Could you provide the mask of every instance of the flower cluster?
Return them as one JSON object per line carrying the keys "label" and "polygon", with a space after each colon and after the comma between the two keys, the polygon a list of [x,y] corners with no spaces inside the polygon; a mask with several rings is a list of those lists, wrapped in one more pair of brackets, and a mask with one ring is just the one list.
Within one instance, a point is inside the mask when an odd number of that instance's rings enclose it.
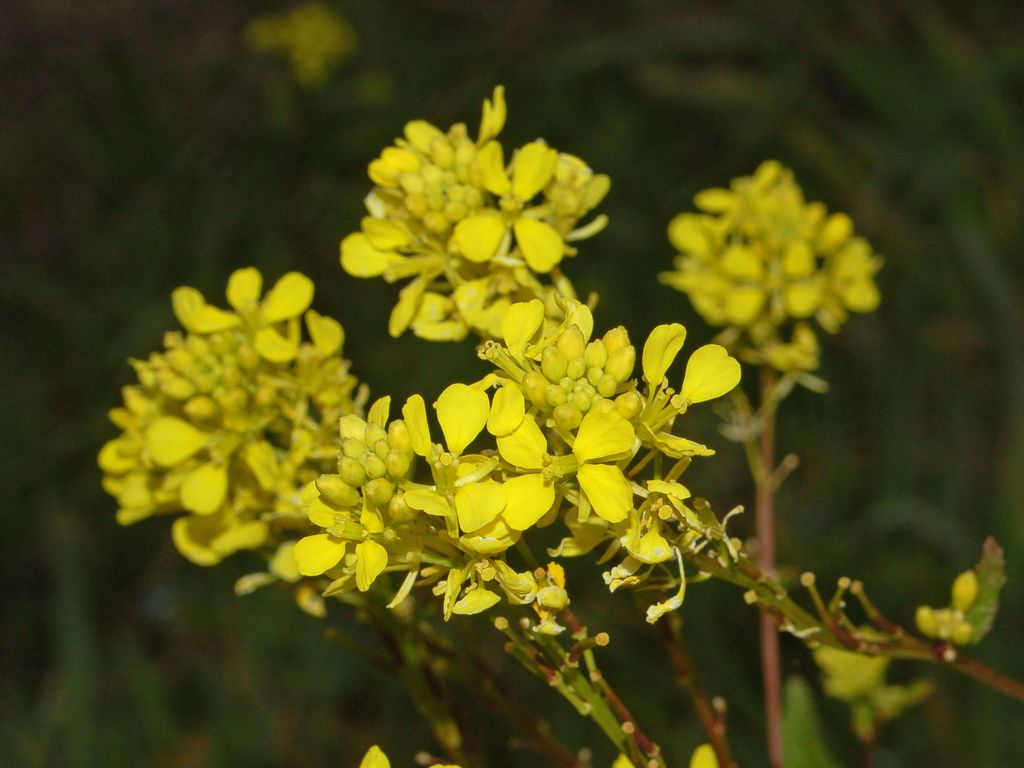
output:
{"label": "flower cluster", "polygon": [[751,362],[767,364],[781,371],[811,371],[818,367],[819,353],[816,335],[808,321],[814,317],[826,331],[836,332],[851,312],[872,312],[881,300],[873,278],[882,263],[865,240],[854,235],[852,220],[844,213],[829,214],[822,203],[806,203],[791,171],[771,160],[762,164],[752,176],[733,179],[730,189],[707,189],[694,198],[701,213],[682,213],[669,224],[669,238],[680,254],[675,261],[675,270],[661,274],[661,281],[687,294],[697,310],[711,324],[726,327],[721,340]]}
{"label": "flower cluster", "polygon": [[928,637],[952,642],[959,645],[968,645],[976,640],[976,627],[972,624],[970,613],[977,600],[979,593],[979,583],[975,570],[969,570],[962,573],[955,579],[951,589],[951,602],[948,607],[936,609],[926,605],[919,606],[915,614],[915,621],[919,630]]}
{"label": "flower cluster", "polygon": [[[513,604],[531,605],[537,616],[536,632],[558,633],[557,615],[569,602],[561,565],[520,572],[507,562],[506,552],[528,530],[563,518],[570,532],[553,556],[585,554],[605,540],[628,554],[607,581],[612,588],[643,583],[655,565],[673,560],[681,565],[679,548],[691,545],[701,525],[685,503],[690,491],[676,481],[693,456],[713,453],[704,446],[671,433],[673,421],[691,405],[726,394],[739,380],[739,364],[718,345],[704,346],[692,354],[679,392],[668,386],[665,374],[683,345],[686,330],[678,324],[657,327],[643,348],[643,389],[632,376],[636,353],[624,328],[616,328],[593,340],[593,318],[589,308],[571,300],[562,306],[563,322],[550,330],[541,300],[510,305],[501,322],[501,340],[484,343],[479,354],[497,368],[476,384],[452,384],[433,403],[442,440],[434,441],[423,398],[413,394],[402,407],[401,418],[390,419],[390,397],[376,401],[365,420],[353,414],[340,420],[341,446],[336,473],[323,474],[303,490],[310,520],[322,530],[299,541],[294,550],[300,574],[325,578],[325,596],[368,589],[384,571],[407,574],[390,604],[404,600],[414,584],[431,585],[443,601],[443,615],[479,613],[504,599]],[[675,460],[673,467],[641,483],[636,477],[657,453]],[[679,578],[679,594],[650,615],[651,621],[681,603],[683,579]]]}
{"label": "flower cluster", "polygon": [[[340,352],[345,335],[340,324],[309,309],[313,294],[312,281],[297,272],[284,275],[261,300],[262,276],[249,267],[232,273],[226,293],[233,312],[212,306],[193,288],[181,287],[172,294],[173,308],[186,333],[167,333],[163,351],[132,362],[139,382],[123,389],[123,406],[111,410],[110,419],[123,432],[104,446],[99,455],[104,487],[119,502],[118,521],[127,525],[156,514],[185,513],[172,524],[173,540],[181,553],[196,564],[211,565],[241,549],[265,549],[270,560],[270,577],[296,582],[300,580],[291,551],[296,537],[310,530],[300,489],[334,463],[338,448],[336,426],[340,417],[358,410],[353,397],[357,384]],[[304,319],[310,341],[301,340],[300,318]]]}
{"label": "flower cluster", "polygon": [[334,68],[352,53],[356,43],[356,35],[350,24],[327,5],[319,2],[306,2],[278,15],[260,16],[249,22],[246,31],[246,42],[253,51],[287,56],[295,80],[303,87],[313,88],[323,85]]}
{"label": "flower cluster", "polygon": [[502,315],[514,302],[538,298],[544,301],[552,317],[557,317],[556,293],[572,299],[572,287],[557,268],[564,257],[576,254],[570,243],[597,233],[607,221],[602,215],[580,228],[578,222],[602,200],[611,185],[607,176],[593,173],[581,159],[555,150],[539,139],[515,150],[508,156],[496,138],[504,126],[507,112],[502,86],[484,104],[481,125],[475,141],[461,122],[444,132],[422,119],[406,124],[403,137],[371,163],[368,172],[375,185],[366,200],[369,215],[363,219],[360,232],[349,235],[341,243],[341,266],[356,277],[382,277],[389,282],[413,278],[402,290],[388,327],[394,337],[411,328],[416,335],[430,340],[459,340],[471,331],[485,338],[499,338]]}

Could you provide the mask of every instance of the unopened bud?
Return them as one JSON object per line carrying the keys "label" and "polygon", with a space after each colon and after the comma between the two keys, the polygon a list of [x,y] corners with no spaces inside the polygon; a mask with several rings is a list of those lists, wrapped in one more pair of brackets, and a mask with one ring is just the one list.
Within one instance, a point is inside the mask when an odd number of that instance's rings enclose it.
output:
{"label": "unopened bud", "polygon": [[213,418],[218,414],[218,408],[215,402],[209,396],[201,395],[192,398],[187,402],[184,408],[185,412],[191,419],[198,420],[203,420]]}
{"label": "unopened bud", "polygon": [[618,383],[622,383],[629,379],[632,374],[636,359],[636,349],[632,346],[625,346],[612,353],[605,367],[605,372],[613,377]]}
{"label": "unopened bud", "polygon": [[560,405],[568,400],[567,394],[563,388],[557,385],[549,384],[545,389],[545,399],[548,405],[554,407]]}
{"label": "unopened bud", "polygon": [[602,339],[608,355],[610,356],[619,350],[630,345],[630,341],[626,329],[621,325],[606,332]]}
{"label": "unopened bud", "polygon": [[359,441],[365,443],[367,424],[362,418],[353,414],[341,417],[340,422],[340,434],[343,439],[347,438]]}
{"label": "unopened bud", "polygon": [[635,418],[640,414],[643,406],[642,399],[636,391],[631,390],[620,395],[615,399],[615,407],[619,414],[629,421]]}
{"label": "unopened bud", "polygon": [[404,453],[408,453],[412,448],[411,440],[407,426],[403,420],[397,420],[390,423],[388,429],[388,443],[391,448]]}
{"label": "unopened bud", "polygon": [[584,354],[584,358],[588,369],[593,368],[602,369],[607,361],[608,357],[608,352],[603,342],[599,340],[595,340],[590,342],[587,346]]}
{"label": "unopened bud", "polygon": [[966,645],[972,642],[974,632],[974,628],[969,622],[962,620],[953,627],[951,638],[954,643],[960,645]]}
{"label": "unopened bud", "polygon": [[362,465],[358,459],[348,456],[343,456],[338,463],[339,475],[345,482],[354,487],[360,487],[367,481],[366,473]]}
{"label": "unopened bud", "polygon": [[546,404],[546,387],[550,384],[545,376],[536,371],[531,371],[524,376],[523,381],[523,388],[526,395],[533,404],[540,405]]}
{"label": "unopened bud", "polygon": [[378,478],[382,477],[386,474],[387,470],[385,463],[381,458],[374,453],[365,453],[362,458],[362,464],[368,478]]}
{"label": "unopened bud", "polygon": [[976,573],[971,569],[960,574],[955,580],[952,587],[952,602],[954,607],[962,611],[968,610],[977,597],[979,589]]}
{"label": "unopened bud", "polygon": [[566,375],[575,381],[581,379],[585,376],[587,370],[585,361],[582,357],[578,357],[569,361],[566,370]]}
{"label": "unopened bud", "polygon": [[393,449],[389,451],[385,459],[388,474],[394,478],[401,478],[406,476],[410,468],[412,456],[407,452],[398,451]]}
{"label": "unopened bud", "polygon": [[554,408],[553,417],[558,427],[564,430],[574,430],[579,426],[582,420],[582,411],[572,403],[564,403]]}
{"label": "unopened bud", "polygon": [[560,336],[556,343],[558,348],[565,357],[567,362],[583,356],[585,349],[586,343],[581,330],[576,325],[570,325]]}
{"label": "unopened bud", "polygon": [[923,604],[917,608],[915,614],[915,622],[920,632],[926,636],[932,638],[937,637],[939,628],[938,621],[932,608]]}
{"label": "unopened bud", "polygon": [[378,477],[369,481],[365,486],[364,491],[368,499],[375,505],[379,506],[389,503],[394,494],[394,485],[388,480],[382,477]]}
{"label": "unopened bud", "polygon": [[552,382],[557,382],[566,375],[567,365],[568,361],[566,357],[557,347],[550,346],[544,349],[541,359],[541,367],[545,377]]}
{"label": "unopened bud", "polygon": [[355,506],[361,501],[358,491],[342,479],[340,475],[334,474],[321,474],[316,481],[316,488],[324,499],[331,504],[341,508]]}
{"label": "unopened bud", "polygon": [[396,494],[391,499],[388,505],[388,515],[393,522],[402,522],[409,521],[415,518],[417,512],[407,505],[404,498],[404,494]]}

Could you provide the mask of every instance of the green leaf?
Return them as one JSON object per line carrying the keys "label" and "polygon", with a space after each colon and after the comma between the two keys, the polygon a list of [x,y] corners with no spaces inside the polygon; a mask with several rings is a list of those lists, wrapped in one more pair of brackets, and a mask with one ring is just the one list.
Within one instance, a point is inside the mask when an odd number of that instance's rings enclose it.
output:
{"label": "green leaf", "polygon": [[983,545],[981,558],[975,569],[979,585],[978,594],[973,603],[965,614],[965,618],[974,628],[972,643],[977,644],[991,629],[998,609],[1000,592],[1006,581],[1004,556],[1001,548],[993,537],[989,537]]}
{"label": "green leaf", "polygon": [[813,695],[809,685],[801,677],[791,677],[787,680],[784,696],[785,700],[783,715],[783,739],[786,768],[840,768],[828,752],[821,731],[820,723],[814,707]]}

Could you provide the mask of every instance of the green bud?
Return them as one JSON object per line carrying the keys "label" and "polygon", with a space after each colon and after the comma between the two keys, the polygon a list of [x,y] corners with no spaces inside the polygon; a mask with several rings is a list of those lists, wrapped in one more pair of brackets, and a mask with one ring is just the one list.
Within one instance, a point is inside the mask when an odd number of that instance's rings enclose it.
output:
{"label": "green bud", "polygon": [[571,361],[582,356],[584,354],[586,343],[581,331],[576,325],[570,325],[559,337],[556,343],[557,347],[565,357],[567,361]]}
{"label": "green bud", "polygon": [[639,416],[643,406],[642,399],[636,391],[631,390],[618,396],[615,400],[615,408],[620,415],[627,420],[631,420]]}
{"label": "green bud", "polygon": [[366,485],[364,491],[370,502],[377,506],[381,506],[389,503],[394,494],[394,485],[388,480],[382,477],[378,477],[369,481]]}
{"label": "green bud", "polygon": [[580,356],[569,361],[566,371],[567,376],[574,380],[578,380],[584,377],[587,369],[585,360]]}
{"label": "green bud", "polygon": [[351,439],[365,444],[367,424],[362,418],[353,414],[340,417],[339,427],[342,439]]}
{"label": "green bud", "polygon": [[573,403],[564,403],[554,408],[553,417],[558,427],[564,430],[573,430],[577,428],[581,422],[582,418],[582,412]]}
{"label": "green bud", "polygon": [[973,570],[969,570],[960,574],[955,580],[952,587],[952,602],[954,607],[962,611],[968,610],[974,602],[977,597],[979,588],[977,577]]}
{"label": "green bud", "polygon": [[350,507],[358,505],[360,501],[360,495],[356,489],[344,481],[340,475],[334,474],[322,474],[317,479],[315,484],[322,497],[329,503],[337,507]]}
{"label": "green bud", "polygon": [[546,403],[550,406],[557,406],[568,401],[568,397],[564,389],[558,385],[550,384],[545,389],[545,397]]}
{"label": "green bud", "polygon": [[412,455],[410,452],[405,452],[392,449],[388,453],[385,459],[388,475],[394,478],[401,478],[407,475],[411,465]]}
{"label": "green bud", "polygon": [[592,385],[596,387],[604,373],[603,368],[591,367],[586,371],[586,380]]}
{"label": "green bud", "polygon": [[960,645],[966,645],[971,643],[974,633],[974,628],[969,622],[962,620],[953,627],[951,638],[954,643]]}
{"label": "green bud", "polygon": [[366,475],[371,478],[381,478],[387,473],[387,469],[384,460],[374,453],[365,453],[362,458],[362,462]]}
{"label": "green bud", "polygon": [[541,359],[541,365],[542,371],[547,379],[552,382],[557,382],[566,375],[567,363],[567,357],[556,347],[550,346],[544,349]]}
{"label": "green bud", "polygon": [[545,391],[549,383],[545,376],[541,373],[536,371],[530,371],[523,377],[523,389],[527,397],[533,404],[540,405],[546,404],[546,398]]}
{"label": "green bud", "polygon": [[920,632],[927,637],[933,638],[937,637],[939,629],[939,624],[934,611],[930,606],[922,605],[917,608],[915,614],[915,622]]}
{"label": "green bud", "polygon": [[391,422],[388,427],[388,443],[391,448],[397,451],[404,453],[411,452],[412,448],[411,440],[407,426],[403,420],[397,420]]}
{"label": "green bud", "polygon": [[608,352],[603,342],[599,340],[593,340],[587,346],[584,355],[585,362],[588,368],[593,368],[602,369],[606,363],[608,358]]}
{"label": "green bud", "polygon": [[632,346],[625,346],[612,353],[605,367],[605,372],[613,377],[618,383],[622,383],[626,381],[631,377],[636,358],[636,349]]}
{"label": "green bud", "polygon": [[365,470],[359,460],[353,457],[347,456],[343,456],[338,463],[339,475],[345,482],[354,487],[359,487],[363,485],[367,479]]}
{"label": "green bud", "polygon": [[604,345],[609,356],[613,355],[617,351],[630,345],[630,341],[626,329],[621,325],[606,332],[602,339]]}

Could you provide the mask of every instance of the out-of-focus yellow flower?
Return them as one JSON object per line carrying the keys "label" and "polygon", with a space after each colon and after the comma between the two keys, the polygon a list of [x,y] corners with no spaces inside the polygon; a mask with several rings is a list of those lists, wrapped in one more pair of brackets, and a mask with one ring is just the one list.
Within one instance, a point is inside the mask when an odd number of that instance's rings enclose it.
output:
{"label": "out-of-focus yellow flower", "polygon": [[[391,764],[386,755],[379,746],[374,745],[367,751],[359,765],[359,768],[391,768]],[[451,764],[435,764],[433,768],[459,768],[459,766]]]}
{"label": "out-of-focus yellow flower", "polygon": [[[837,332],[850,312],[872,312],[881,300],[873,277],[882,264],[864,239],[854,236],[852,220],[844,213],[829,214],[822,203],[806,203],[790,171],[773,160],[762,164],[752,176],[734,179],[729,189],[709,189],[697,195],[695,202],[702,213],[682,213],[669,225],[669,239],[679,252],[674,271],[663,273],[660,280],[685,293],[709,324],[727,327],[722,339],[751,362],[768,364],[782,371],[809,371],[818,367],[818,344],[808,321],[813,318],[829,332]],[[792,340],[783,337],[792,326]]]}
{"label": "out-of-focus yellow flower", "polygon": [[250,49],[258,53],[268,53],[287,56],[294,79],[302,86],[314,88],[324,84],[333,70],[354,51],[357,39],[355,32],[349,23],[326,4],[308,1],[278,15],[258,16],[246,26],[245,39]]}
{"label": "out-of-focus yellow flower", "polygon": [[[295,272],[285,276],[260,300],[262,277],[251,267],[232,274],[227,297],[235,313],[207,304],[198,290],[180,287],[173,294],[174,310],[188,333],[167,333],[163,351],[132,362],[139,382],[123,389],[124,405],[111,411],[110,418],[123,433],[105,445],[98,456],[106,490],[119,500],[118,521],[126,525],[156,514],[185,512],[172,525],[173,540],[181,553],[197,564],[211,565],[240,549],[265,549],[272,566],[266,577],[298,582],[287,543],[294,533],[308,528],[299,489],[330,466],[337,452],[335,425],[339,417],[357,410],[352,397],[356,383],[340,353],[344,335],[339,323],[307,309],[314,293],[309,279]],[[303,314],[311,341],[301,342],[299,323]],[[243,588],[258,585],[252,579]]]}
{"label": "out-of-focus yellow flower", "polygon": [[593,235],[606,224],[603,216],[580,228],[579,221],[602,200],[610,185],[607,176],[595,174],[577,157],[557,152],[538,140],[516,150],[506,166],[504,149],[496,139],[508,114],[501,85],[484,104],[480,130],[474,141],[462,122],[444,132],[424,120],[412,121],[405,126],[404,136],[369,165],[369,175],[376,185],[366,200],[369,216],[363,219],[361,231],[345,238],[341,245],[341,266],[356,277],[382,277],[389,282],[413,278],[402,290],[388,327],[395,337],[410,328],[420,337],[435,340],[459,340],[471,331],[485,338],[500,338],[501,318],[512,302],[540,298],[552,316],[558,316],[554,293],[573,298],[572,286],[557,269],[562,258],[576,253],[569,243]]}

